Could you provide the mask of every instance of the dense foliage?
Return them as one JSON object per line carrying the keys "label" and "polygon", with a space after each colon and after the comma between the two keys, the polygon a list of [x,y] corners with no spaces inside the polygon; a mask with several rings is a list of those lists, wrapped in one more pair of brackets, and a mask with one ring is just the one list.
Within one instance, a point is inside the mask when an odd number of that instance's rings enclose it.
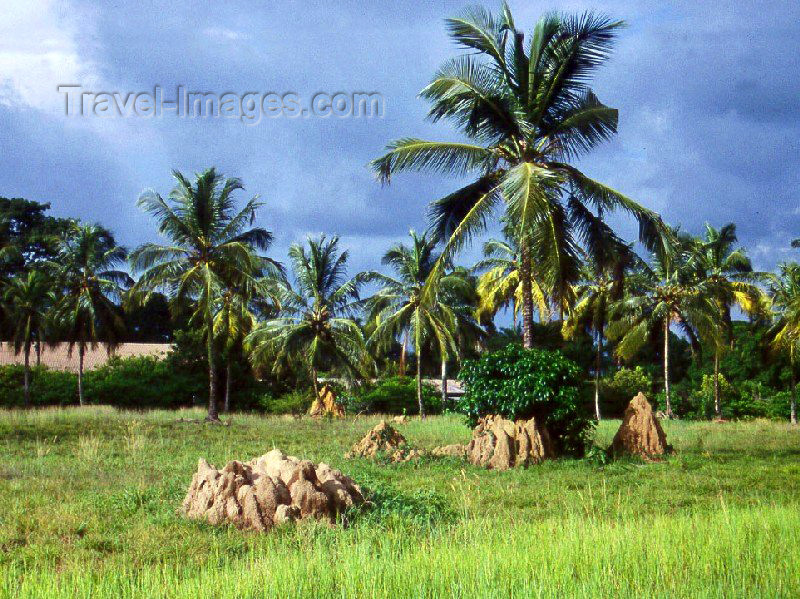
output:
{"label": "dense foliage", "polygon": [[[29,406],[53,406],[68,405],[77,403],[77,377],[74,373],[55,370],[51,370],[43,366],[31,368],[30,399]],[[14,365],[0,366],[0,407],[21,407],[26,404],[24,389],[24,365]]]}
{"label": "dense foliage", "polygon": [[491,414],[497,414],[510,419],[534,417],[547,428],[559,452],[563,454],[578,455],[583,453],[587,436],[592,426],[579,391],[581,378],[578,366],[558,352],[535,349],[527,350],[515,344],[498,351],[485,353],[477,360],[466,361],[459,376],[465,385],[465,394],[457,405],[457,410],[466,415],[471,426],[475,425],[479,418]]}
{"label": "dense foliage", "polygon": [[[29,396],[31,404],[106,402],[132,407],[173,406],[205,401],[212,421],[221,409],[301,412],[322,380],[348,379],[347,402],[351,412],[420,412],[440,410],[438,394],[421,384],[423,375],[447,378],[465,360],[487,351],[500,354],[473,361],[463,369],[466,377],[516,351],[505,346],[521,343],[555,359],[528,357],[506,373],[526,381],[535,374],[541,387],[496,383],[463,408],[473,421],[486,400],[502,413],[520,415],[554,402],[548,420],[573,418],[576,432],[585,428],[584,408],[594,407],[595,418],[619,417],[630,397],[643,390],[660,411],[682,418],[787,418],[796,424],[797,354],[800,347],[800,264],[789,261],[770,273],[755,272],[745,247],[739,247],[735,224],[705,225],[699,236],[662,222],[658,215],[579,171],[571,163],[617,133],[618,112],[600,102],[591,87],[592,74],[608,57],[623,23],[599,14],[546,14],[529,31],[521,29],[506,5],[497,15],[478,8],[448,21],[449,35],[467,54],[444,65],[421,95],[432,103],[430,117],[452,121],[468,142],[394,141],[371,166],[384,182],[407,169],[473,177],[472,183],[431,204],[428,233],[388,248],[381,272],[348,272],[348,251],[333,234],[290,245],[288,274],[281,262],[266,255],[274,235],[256,224],[262,203],[255,197],[236,208],[243,183],[209,168],[192,177],[174,171],[176,185],[167,198],[146,190],[138,200],[168,244],[145,243],[129,255],[104,226],[48,215],[50,205],[19,198],[0,198],[0,336],[27,366],[3,369],[0,402],[12,406]],[[135,342],[172,342],[174,350],[166,362],[116,361],[84,377],[80,366],[75,392],[65,385],[75,377],[31,366],[44,344],[65,343],[83,357],[88,346]],[[503,239],[486,242],[483,259],[473,266],[455,263],[458,253],[500,213]],[[639,220],[641,248],[620,237],[605,217],[617,208]],[[377,376],[407,375],[416,371],[418,408],[408,405],[409,380],[397,378],[366,384]],[[552,377],[566,370],[564,358],[576,367],[566,387]],[[496,329],[495,316],[507,309],[514,328]]]}
{"label": "dense foliage", "polygon": [[[416,382],[412,377],[390,377],[373,384],[365,385],[361,388],[342,394],[346,399],[346,408],[349,413],[370,413],[403,414],[415,415],[419,413]],[[426,414],[436,414],[441,413],[443,408],[440,395],[433,386],[423,383],[421,388],[423,406]]]}
{"label": "dense foliage", "polygon": [[653,385],[652,377],[641,365],[634,368],[620,368],[601,381],[602,413],[610,417],[620,417],[629,401],[640,392],[644,393],[649,396]]}

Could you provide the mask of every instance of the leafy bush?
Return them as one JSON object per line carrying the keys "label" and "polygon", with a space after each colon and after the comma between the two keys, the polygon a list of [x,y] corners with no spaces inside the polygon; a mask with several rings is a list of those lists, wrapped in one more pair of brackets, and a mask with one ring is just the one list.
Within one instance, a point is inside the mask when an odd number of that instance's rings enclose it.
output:
{"label": "leafy bush", "polygon": [[[720,393],[722,416],[727,419],[766,418],[776,420],[788,420],[790,416],[790,403],[791,397],[789,391],[777,391],[759,381],[748,380],[736,385],[729,383],[725,376],[720,373]],[[713,374],[703,374],[700,388],[675,395],[673,402],[674,412],[681,418],[700,420],[714,417],[713,394]],[[657,398],[658,409],[664,409],[664,395],[662,391]]]}
{"label": "leafy bush", "polygon": [[267,392],[259,398],[258,407],[266,413],[271,414],[303,414],[308,410],[311,404],[313,393],[306,390],[291,391],[280,396],[276,397]]}
{"label": "leafy bush", "polygon": [[581,383],[580,368],[560,352],[535,349],[526,350],[518,345],[510,345],[498,351],[485,353],[477,360],[466,361],[459,376],[465,386],[465,393],[456,409],[467,416],[470,425],[474,426],[479,418],[492,413],[511,419],[534,417],[547,428],[559,453],[578,456],[583,455],[592,424],[580,396],[579,387]]}
{"label": "leafy bush", "polygon": [[652,385],[652,378],[640,365],[633,368],[620,368],[611,375],[601,379],[601,413],[605,416],[620,416],[631,399],[641,391],[649,396]]}
{"label": "leafy bush", "polygon": [[148,407],[171,408],[194,405],[197,396],[205,385],[205,381],[189,374],[176,372],[171,363],[153,356],[141,356],[124,358],[111,357],[105,365],[85,373],[85,393],[88,402],[95,404],[108,404],[123,408],[144,408]]}
{"label": "leafy bush", "polygon": [[[51,370],[44,366],[39,366],[31,369],[31,405],[38,406],[66,405],[77,402],[77,374],[55,370]],[[24,406],[24,366],[15,364],[0,367],[0,405],[7,407]]]}
{"label": "leafy bush", "polygon": [[[360,390],[340,395],[345,400],[347,412],[355,413],[418,414],[419,410],[417,397],[416,380],[410,377],[390,377],[368,386]],[[433,386],[423,383],[422,390],[423,405],[427,414],[437,414],[442,412],[441,396]]]}

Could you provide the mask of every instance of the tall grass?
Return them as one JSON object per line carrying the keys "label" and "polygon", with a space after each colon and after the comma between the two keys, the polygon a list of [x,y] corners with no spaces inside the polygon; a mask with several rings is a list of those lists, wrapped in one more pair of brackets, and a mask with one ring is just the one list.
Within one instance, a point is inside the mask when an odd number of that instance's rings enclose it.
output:
{"label": "tall grass", "polygon": [[[604,465],[588,460],[555,461],[524,471],[488,472],[452,459],[395,465],[343,459],[344,452],[377,418],[330,422],[236,415],[228,428],[181,421],[201,417],[200,412],[123,412],[105,409],[54,409],[31,412],[0,412],[0,597],[497,597],[713,597],[800,596],[800,463],[800,434],[789,426],[764,421],[725,424],[666,422],[667,439],[677,448],[676,456],[655,465],[626,460]],[[261,535],[181,519],[176,511],[200,455],[219,465],[229,459],[253,457],[274,447],[340,468],[366,487],[376,507],[356,514],[347,528],[311,522]],[[410,423],[401,428],[412,443],[425,447],[468,440],[469,432],[457,417],[445,416]],[[608,444],[618,423],[601,424],[595,436],[600,445]]]}

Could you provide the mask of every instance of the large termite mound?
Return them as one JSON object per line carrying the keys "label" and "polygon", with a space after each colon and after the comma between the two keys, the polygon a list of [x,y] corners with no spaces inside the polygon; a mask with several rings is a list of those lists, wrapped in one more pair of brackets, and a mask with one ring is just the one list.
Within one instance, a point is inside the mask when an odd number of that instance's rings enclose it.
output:
{"label": "large termite mound", "polygon": [[384,420],[381,420],[375,427],[368,431],[362,439],[352,446],[351,450],[346,454],[346,458],[363,457],[373,458],[382,453],[393,456],[394,461],[406,461],[394,458],[399,454],[403,454],[406,444],[406,440],[403,435]]}
{"label": "large termite mound", "polygon": [[490,415],[481,419],[473,432],[473,437],[466,449],[467,459],[473,464],[497,470],[505,470],[515,467],[526,467],[531,464],[535,464],[554,456],[552,445],[547,431],[533,419],[513,421]]}
{"label": "large termite mound", "polygon": [[630,401],[624,413],[622,423],[613,440],[611,448],[612,453],[616,455],[634,455],[646,458],[650,458],[663,455],[669,451],[665,434],[649,402],[641,392]]}
{"label": "large termite mound", "polygon": [[320,389],[318,397],[315,398],[309,410],[308,414],[313,417],[329,416],[338,417],[343,417],[345,414],[344,408],[337,400],[334,391],[326,384]]}
{"label": "large termite mound", "polygon": [[201,458],[182,506],[184,514],[190,518],[206,520],[214,526],[228,522],[240,528],[267,531],[276,525],[308,517],[333,520],[346,509],[365,502],[360,489],[349,477],[323,463],[315,466],[312,462],[284,454],[276,449],[247,463],[232,460],[220,471]]}

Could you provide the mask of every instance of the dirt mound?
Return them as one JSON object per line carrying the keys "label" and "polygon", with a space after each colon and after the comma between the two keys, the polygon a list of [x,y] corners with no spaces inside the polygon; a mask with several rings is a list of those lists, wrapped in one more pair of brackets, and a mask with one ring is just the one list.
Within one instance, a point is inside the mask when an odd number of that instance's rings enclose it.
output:
{"label": "dirt mound", "polygon": [[182,505],[184,514],[189,518],[206,520],[213,525],[231,523],[240,528],[267,531],[276,525],[306,517],[334,519],[348,507],[361,504],[364,500],[360,489],[350,478],[322,463],[316,466],[310,461],[288,456],[276,449],[247,463],[236,461],[229,462],[222,470],[218,470],[203,459],[199,460],[198,467]]}
{"label": "dirt mound", "polygon": [[423,458],[426,454],[424,450],[404,448],[393,452],[390,457],[392,462],[396,463],[409,462]]}
{"label": "dirt mound", "polygon": [[356,443],[346,455],[347,458],[360,457],[374,457],[381,452],[388,454],[393,454],[402,449],[406,444],[406,438],[383,419],[376,426],[369,431],[360,441]]}
{"label": "dirt mound", "polygon": [[641,392],[632,399],[624,412],[623,421],[613,440],[611,448],[612,453],[616,455],[624,454],[635,455],[645,458],[663,455],[668,452],[668,447],[665,434],[649,403]]}
{"label": "dirt mound", "polygon": [[467,446],[459,444],[453,444],[449,445],[437,447],[430,451],[430,455],[434,457],[455,457],[464,458],[467,454]]}
{"label": "dirt mound", "polygon": [[319,417],[329,415],[335,417],[343,417],[345,414],[344,407],[337,402],[335,395],[332,389],[326,384],[319,390],[319,396],[315,399],[310,408],[308,414],[313,417]]}
{"label": "dirt mound", "polygon": [[466,449],[467,458],[472,464],[498,470],[504,470],[514,467],[523,467],[540,462],[545,459],[554,457],[552,446],[547,431],[538,425],[533,418],[514,422],[498,416],[488,416],[480,420],[473,432],[473,437]]}

